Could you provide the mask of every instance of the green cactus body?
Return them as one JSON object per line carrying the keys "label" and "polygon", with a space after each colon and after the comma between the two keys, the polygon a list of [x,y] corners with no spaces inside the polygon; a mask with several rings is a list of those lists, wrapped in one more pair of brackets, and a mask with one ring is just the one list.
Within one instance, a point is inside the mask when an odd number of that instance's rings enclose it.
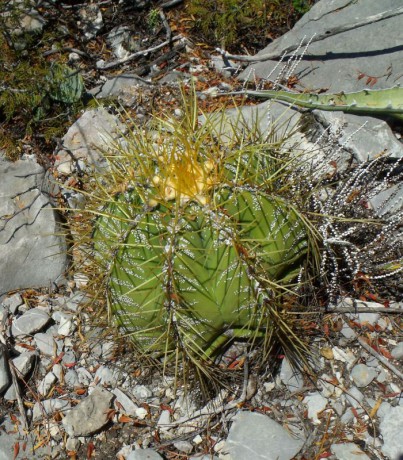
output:
{"label": "green cactus body", "polygon": [[285,286],[297,275],[303,263],[307,249],[306,229],[296,212],[282,200],[246,186],[216,186],[211,193],[213,198],[206,203],[190,200],[180,206],[177,201],[162,203],[152,208],[142,200],[136,190],[118,195],[115,201],[106,206],[98,219],[94,236],[96,254],[108,271],[112,313],[118,323],[134,340],[145,354],[154,356],[171,355],[179,348],[190,356],[208,360],[222,350],[232,337],[253,338],[264,336],[268,319],[263,305],[270,297],[273,283]]}

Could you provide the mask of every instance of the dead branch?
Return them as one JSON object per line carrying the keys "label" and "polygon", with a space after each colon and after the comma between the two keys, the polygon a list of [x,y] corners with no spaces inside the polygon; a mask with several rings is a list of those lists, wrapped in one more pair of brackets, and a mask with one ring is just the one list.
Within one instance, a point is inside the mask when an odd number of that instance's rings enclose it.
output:
{"label": "dead branch", "polygon": [[119,59],[108,63],[102,63],[100,62],[96,65],[98,69],[106,70],[120,65],[140,57],[158,50],[172,43],[183,39],[182,34],[177,36],[173,37],[169,40],[167,40],[160,44],[150,48],[131,54],[124,58]]}

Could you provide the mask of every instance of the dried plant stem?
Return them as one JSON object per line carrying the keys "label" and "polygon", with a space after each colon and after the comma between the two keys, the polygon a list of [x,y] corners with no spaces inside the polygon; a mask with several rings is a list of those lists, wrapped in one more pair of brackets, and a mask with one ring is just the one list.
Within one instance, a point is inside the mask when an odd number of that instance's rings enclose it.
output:
{"label": "dried plant stem", "polygon": [[102,64],[104,63],[97,63],[97,67],[104,70],[115,67],[135,59],[136,58],[144,55],[158,50],[172,43],[183,39],[183,35],[178,35],[165,41],[160,44],[150,48],[130,54],[129,56],[108,63]]}

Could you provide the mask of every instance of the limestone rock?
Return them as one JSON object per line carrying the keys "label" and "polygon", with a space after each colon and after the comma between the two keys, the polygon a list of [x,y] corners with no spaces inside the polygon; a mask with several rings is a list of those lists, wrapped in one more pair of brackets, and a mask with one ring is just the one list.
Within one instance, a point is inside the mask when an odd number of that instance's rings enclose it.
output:
{"label": "limestone rock", "polygon": [[334,444],[331,446],[331,450],[338,460],[371,460],[356,444],[352,443],[342,443],[340,444]]}
{"label": "limestone rock", "polygon": [[403,406],[396,406],[389,409],[380,423],[380,429],[384,443],[382,450],[385,455],[391,459],[399,459],[403,453],[403,442],[401,429],[403,425]]}
{"label": "limestone rock", "polygon": [[60,173],[68,175],[76,169],[80,168],[84,169],[89,165],[100,168],[105,166],[101,159],[102,153],[106,153],[112,142],[116,140],[124,130],[124,126],[119,121],[117,117],[111,114],[105,109],[101,107],[96,109],[88,110],[70,127],[63,139],[63,149],[58,151],[55,163],[55,166]]}
{"label": "limestone rock", "polygon": [[[353,27],[349,30],[311,43],[304,57],[295,71],[301,86],[306,89],[325,89],[329,92],[357,91],[367,87],[372,83],[374,89],[388,88],[403,82],[403,51],[401,47],[401,15],[396,15],[387,19],[360,27]],[[317,2],[295,25],[291,30],[267,46],[257,56],[277,51],[280,57],[288,46],[298,45],[305,36],[305,44],[312,36],[323,34],[330,29],[361,21],[371,16],[387,11],[393,11],[402,6],[401,0],[367,0],[363,2],[356,2],[349,0],[330,0]],[[275,80],[281,66],[271,73],[278,63],[275,59],[250,64],[239,77],[243,79],[259,77],[266,79],[270,73],[270,79]],[[376,81],[367,81],[370,76],[376,76]]]}
{"label": "limestone rock", "polygon": [[0,295],[13,290],[46,286],[63,281],[63,274],[67,266],[66,244],[64,239],[61,235],[60,221],[50,202],[50,198],[45,189],[45,173],[42,167],[33,160],[20,160],[14,163],[5,161],[0,163],[0,274]]}
{"label": "limestone rock", "polygon": [[249,458],[257,460],[291,460],[303,446],[305,440],[295,438],[279,424],[268,417],[261,414],[246,412],[240,412],[234,417],[234,422],[230,430],[226,445],[229,450],[231,460],[244,460]]}
{"label": "limestone rock", "polygon": [[91,435],[99,430],[108,423],[108,417],[107,412],[110,407],[113,398],[114,398],[113,394],[104,389],[96,387],[90,395],[74,408],[67,413],[62,422],[66,432],[70,436],[75,437]]}
{"label": "limestone rock", "polygon": [[43,310],[39,308],[32,308],[26,312],[21,316],[19,318],[15,319],[12,325],[11,332],[14,337],[25,335],[30,335],[42,329],[49,322],[50,318],[48,314]]}

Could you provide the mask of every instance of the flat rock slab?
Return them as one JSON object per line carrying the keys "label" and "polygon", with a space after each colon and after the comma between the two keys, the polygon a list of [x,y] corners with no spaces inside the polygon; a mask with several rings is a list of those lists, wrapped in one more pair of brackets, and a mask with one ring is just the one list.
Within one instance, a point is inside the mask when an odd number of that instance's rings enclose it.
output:
{"label": "flat rock slab", "polygon": [[380,428],[384,443],[382,450],[383,454],[392,459],[400,459],[403,454],[403,440],[402,436],[403,416],[403,405],[390,408],[381,421]]}
{"label": "flat rock slab", "polygon": [[32,308],[26,312],[21,316],[19,318],[15,319],[12,325],[11,332],[14,337],[28,335],[30,335],[42,329],[50,320],[49,315],[43,310],[39,308]]}
{"label": "flat rock slab", "polygon": [[66,245],[64,238],[60,235],[61,229],[57,214],[53,209],[46,191],[45,170],[33,160],[20,160],[14,163],[5,161],[0,161],[0,274],[0,295],[14,290],[38,287],[47,287],[56,282],[62,281],[67,265]]}
{"label": "flat rock slab", "polygon": [[342,444],[332,444],[331,449],[332,453],[336,456],[337,460],[371,460],[356,444],[352,443],[344,443]]}
{"label": "flat rock slab", "polygon": [[88,436],[96,432],[106,425],[109,421],[107,412],[110,408],[114,395],[108,391],[102,388],[95,388],[91,394],[74,408],[67,413],[62,422],[65,429],[68,435],[73,437]]}
{"label": "flat rock slab", "polygon": [[[353,24],[386,11],[392,11],[402,7],[402,0],[369,0],[363,1],[339,0],[322,0],[314,5],[289,32],[276,40],[260,52],[257,56],[275,52],[280,56],[290,46],[299,44],[305,36],[305,43],[315,34],[319,36],[333,29],[351,24],[350,30],[311,43],[308,50],[294,73],[298,76],[301,87],[309,90],[324,89],[328,92],[355,91],[371,86],[375,89],[388,88],[403,83],[403,49],[401,45],[403,40],[402,15],[398,15],[357,28]],[[241,79],[251,79],[255,76],[265,78],[271,74],[270,79],[275,80],[281,67],[272,72],[279,60],[268,60],[251,64],[240,76]],[[286,56],[284,62],[288,62]]]}
{"label": "flat rock slab", "polygon": [[231,460],[243,460],[247,459],[264,460],[291,460],[303,446],[305,440],[295,438],[279,424],[268,417],[261,414],[246,412],[240,412],[234,417],[234,422],[230,430],[226,445],[229,451]]}
{"label": "flat rock slab", "polygon": [[156,452],[151,449],[139,449],[133,451],[129,453],[126,460],[162,460],[162,457]]}

